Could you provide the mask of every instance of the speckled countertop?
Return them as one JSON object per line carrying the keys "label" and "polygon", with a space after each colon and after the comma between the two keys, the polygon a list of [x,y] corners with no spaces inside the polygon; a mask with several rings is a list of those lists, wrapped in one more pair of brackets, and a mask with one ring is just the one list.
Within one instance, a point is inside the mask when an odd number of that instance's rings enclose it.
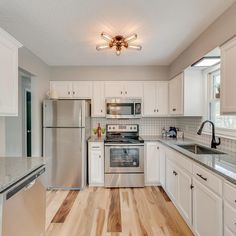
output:
{"label": "speckled countertop", "polygon": [[26,157],[0,157],[0,193],[2,192],[9,187],[35,170],[44,165],[44,159],[41,157],[30,157],[32,158]]}
{"label": "speckled countertop", "polygon": [[[200,164],[214,172],[220,175],[230,182],[236,185],[236,153],[232,153],[220,154],[210,154],[198,155],[184,149],[178,146],[178,145],[189,144],[199,144],[196,141],[188,139],[179,139],[163,138],[159,136],[141,136],[146,142],[151,141],[158,141],[167,146],[175,150],[196,162]],[[198,145],[205,146],[201,144],[200,144]]]}
{"label": "speckled countertop", "polygon": [[100,138],[99,138],[96,136],[91,136],[88,140],[88,142],[104,142],[105,136],[103,136]]}

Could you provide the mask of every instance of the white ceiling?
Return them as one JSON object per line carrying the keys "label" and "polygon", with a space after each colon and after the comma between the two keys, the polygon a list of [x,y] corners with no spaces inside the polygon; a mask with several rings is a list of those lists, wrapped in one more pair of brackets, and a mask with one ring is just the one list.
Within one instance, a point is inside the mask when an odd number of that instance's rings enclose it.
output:
{"label": "white ceiling", "polygon": [[[49,0],[0,0],[0,26],[6,30],[19,40],[22,44],[43,60],[50,65],[168,65],[202,32],[235,1],[233,0],[140,0]],[[123,51],[122,55],[118,57],[111,50],[100,52],[96,51],[95,46],[102,42],[99,35],[103,31],[113,35],[119,34],[126,35],[132,33],[138,33],[138,39],[135,43],[140,43],[143,47],[141,52],[128,50]]]}

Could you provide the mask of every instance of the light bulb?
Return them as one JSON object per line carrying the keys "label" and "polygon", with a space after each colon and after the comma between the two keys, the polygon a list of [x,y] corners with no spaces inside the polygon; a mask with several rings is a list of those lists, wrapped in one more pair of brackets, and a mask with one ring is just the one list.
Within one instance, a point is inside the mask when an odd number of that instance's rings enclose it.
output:
{"label": "light bulb", "polygon": [[97,51],[107,49],[111,47],[107,44],[103,44],[105,45],[98,45],[96,46],[96,50],[99,50]]}
{"label": "light bulb", "polygon": [[101,37],[105,40],[109,42],[113,39],[113,37],[103,32],[101,33]]}
{"label": "light bulb", "polygon": [[137,38],[137,34],[133,34],[125,38],[126,43],[127,42],[130,42],[136,40]]}
{"label": "light bulb", "polygon": [[141,50],[142,48],[142,46],[140,45],[135,45],[129,44],[128,47],[130,49]]}

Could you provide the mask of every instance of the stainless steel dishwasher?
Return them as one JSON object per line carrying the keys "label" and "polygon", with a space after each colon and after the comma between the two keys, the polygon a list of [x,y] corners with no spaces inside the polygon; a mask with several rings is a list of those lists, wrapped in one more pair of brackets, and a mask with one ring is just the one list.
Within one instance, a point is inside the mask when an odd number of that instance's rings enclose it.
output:
{"label": "stainless steel dishwasher", "polygon": [[44,235],[45,228],[46,206],[46,192],[45,188],[42,183],[42,177],[45,171],[45,167],[41,167],[21,180],[1,194],[2,208],[2,231],[0,234],[2,236],[40,236]]}

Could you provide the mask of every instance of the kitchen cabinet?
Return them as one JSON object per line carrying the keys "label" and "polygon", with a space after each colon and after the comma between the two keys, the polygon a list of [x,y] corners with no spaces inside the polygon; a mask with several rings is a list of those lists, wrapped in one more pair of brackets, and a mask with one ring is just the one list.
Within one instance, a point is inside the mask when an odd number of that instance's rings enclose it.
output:
{"label": "kitchen cabinet", "polygon": [[105,103],[104,90],[104,82],[102,81],[93,81],[92,90],[92,117],[105,117],[106,113]]}
{"label": "kitchen cabinet", "polygon": [[160,169],[160,152],[159,143],[157,142],[148,142],[146,143],[145,144],[145,185],[158,185],[160,182],[160,175],[159,171]]}
{"label": "kitchen cabinet", "polygon": [[142,82],[140,81],[108,81],[106,82],[105,83],[105,97],[110,98],[118,97],[123,98],[141,98],[143,97],[142,92],[143,94],[142,87]]}
{"label": "kitchen cabinet", "polygon": [[18,116],[18,48],[23,46],[10,35],[1,28],[0,29],[0,68],[1,66],[0,75],[0,116]]}
{"label": "kitchen cabinet", "polygon": [[178,75],[172,79],[169,83],[169,111],[170,115],[177,116],[203,116],[204,100],[204,88],[203,77],[201,71],[195,70],[191,68],[187,68],[184,72]]}
{"label": "kitchen cabinet", "polygon": [[220,96],[221,108],[221,113],[223,114],[232,113],[236,114],[236,102],[235,95],[236,79],[235,81],[236,73],[235,67],[236,55],[236,37],[234,37],[234,38],[224,44],[221,48],[221,86],[220,90],[221,94]]}
{"label": "kitchen cabinet", "polygon": [[172,115],[182,115],[183,113],[183,73],[181,73],[171,80],[170,79],[169,86],[169,113]]}
{"label": "kitchen cabinet", "polygon": [[161,185],[165,190],[166,186],[165,182],[166,176],[166,171],[165,173],[166,165],[166,156],[165,147],[163,145],[159,144],[159,148],[160,164],[160,183]]}
{"label": "kitchen cabinet", "polygon": [[90,81],[50,81],[50,93],[56,93],[59,99],[90,99],[92,96],[92,82]]}
{"label": "kitchen cabinet", "polygon": [[221,236],[223,235],[222,224],[222,199],[193,177],[193,227],[196,234],[196,235],[201,236],[207,236],[212,235],[217,236]]}
{"label": "kitchen cabinet", "polygon": [[89,142],[89,186],[104,186],[104,143],[102,142]]}
{"label": "kitchen cabinet", "polygon": [[229,236],[236,235],[236,188],[235,186],[228,183],[224,183],[224,235]]}
{"label": "kitchen cabinet", "polygon": [[178,174],[176,165],[170,160],[168,158],[166,161],[166,190],[173,202],[177,203],[178,191],[178,181],[177,176]]}
{"label": "kitchen cabinet", "polygon": [[143,87],[143,92],[144,106],[143,115],[148,117],[149,116],[151,117],[168,115],[168,82],[153,82],[149,81],[151,82],[144,82]]}

